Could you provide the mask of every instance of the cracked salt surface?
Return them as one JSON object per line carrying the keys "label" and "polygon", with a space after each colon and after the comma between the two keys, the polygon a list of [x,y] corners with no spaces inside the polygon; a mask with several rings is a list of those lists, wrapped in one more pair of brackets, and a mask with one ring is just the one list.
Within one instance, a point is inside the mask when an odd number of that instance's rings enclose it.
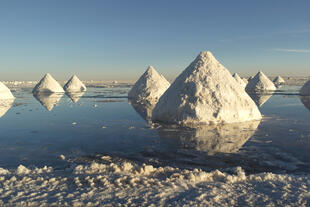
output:
{"label": "cracked salt surface", "polygon": [[[310,167],[309,163],[310,135],[308,102],[297,96],[299,87],[284,87],[277,91],[260,107],[263,117],[262,121],[246,125],[191,128],[181,128],[174,126],[167,126],[150,123],[150,111],[153,106],[149,105],[140,106],[127,100],[124,96],[130,88],[96,88],[88,87],[88,91],[75,103],[67,96],[62,96],[50,111],[47,110],[31,94],[31,89],[16,89],[13,93],[16,98],[13,105],[0,105],[4,107],[4,113],[0,119],[1,142],[0,149],[0,205],[13,206],[40,206],[102,206],[132,205],[145,206],[260,206],[309,206],[309,177]],[[104,102],[105,99],[123,100],[123,102]],[[72,128],[74,122],[79,124]],[[96,103],[97,107],[92,107]]]}

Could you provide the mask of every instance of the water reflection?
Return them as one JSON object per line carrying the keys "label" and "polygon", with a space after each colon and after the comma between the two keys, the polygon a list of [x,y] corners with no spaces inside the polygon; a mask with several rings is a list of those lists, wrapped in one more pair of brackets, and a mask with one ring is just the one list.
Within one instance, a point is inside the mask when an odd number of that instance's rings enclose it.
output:
{"label": "water reflection", "polygon": [[171,127],[162,127],[158,129],[159,136],[163,141],[170,140],[178,148],[194,149],[194,150],[207,152],[210,155],[217,153],[233,153],[238,151],[255,133],[261,121],[255,121],[253,122],[249,122],[233,124],[219,125],[209,125],[199,126],[196,128],[185,128]]}
{"label": "water reflection", "polygon": [[142,102],[138,102],[132,99],[128,99],[128,101],[139,115],[145,120],[149,123],[151,123],[151,121],[152,111],[156,104],[157,103],[151,103],[146,101]]}
{"label": "water reflection", "polygon": [[273,93],[249,93],[250,98],[251,97],[258,107],[260,107],[264,104],[272,97]]}
{"label": "water reflection", "polygon": [[77,92],[73,93],[69,92],[66,92],[66,95],[75,103],[77,103],[84,94],[86,92]]}
{"label": "water reflection", "polygon": [[300,99],[304,106],[309,110],[310,110],[310,96],[300,96]]}
{"label": "water reflection", "polygon": [[51,111],[58,102],[59,102],[63,95],[63,93],[36,93],[32,95],[49,111]]}
{"label": "water reflection", "polygon": [[3,117],[12,106],[14,102],[15,99],[0,99],[0,118]]}

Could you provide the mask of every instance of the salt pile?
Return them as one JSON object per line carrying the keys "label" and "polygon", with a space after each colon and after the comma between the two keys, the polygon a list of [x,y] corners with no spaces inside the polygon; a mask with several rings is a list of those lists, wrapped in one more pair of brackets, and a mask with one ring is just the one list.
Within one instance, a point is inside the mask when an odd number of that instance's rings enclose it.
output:
{"label": "salt pile", "polygon": [[11,92],[9,88],[1,82],[0,83],[0,99],[14,99],[14,97]]}
{"label": "salt pile", "polygon": [[0,99],[0,118],[5,115],[10,108],[11,108],[13,103],[14,103],[14,99]]}
{"label": "salt pile", "polygon": [[63,95],[63,93],[33,93],[34,96],[41,104],[43,106],[49,111],[53,111],[52,110],[57,103],[59,102]]}
{"label": "salt pile", "polygon": [[300,95],[306,96],[310,96],[310,80],[308,80],[303,86],[300,90]]}
{"label": "salt pile", "polygon": [[79,79],[76,75],[73,75],[64,86],[64,90],[67,92],[84,92],[86,91],[86,87]]}
{"label": "salt pile", "polygon": [[176,123],[181,125],[227,123],[241,122],[261,119],[261,115],[257,107],[254,102],[240,85],[235,80],[227,69],[218,62],[214,57],[211,52],[207,51],[208,52],[201,52],[197,57],[176,79],[161,97],[158,102],[153,111],[153,116],[151,120],[169,123]]}
{"label": "salt pile", "polygon": [[47,73],[34,88],[33,91],[33,93],[37,93],[41,92],[46,93],[63,93],[64,91],[61,85],[48,73]]}
{"label": "salt pile", "polygon": [[233,76],[238,83],[244,88],[246,87],[246,84],[240,77],[237,73],[234,73]]}
{"label": "salt pile", "polygon": [[275,85],[280,85],[285,83],[284,79],[280,76],[277,76],[273,81]]}
{"label": "salt pile", "polygon": [[152,102],[157,102],[157,101],[160,97],[167,89],[170,85],[170,83],[151,66],[149,66],[147,70],[145,72],[138,80],[134,85],[130,91],[129,91],[128,96],[131,100],[132,99],[139,101],[143,101],[141,100]]}
{"label": "salt pile", "polygon": [[244,78],[241,79],[246,83],[244,84],[248,84],[248,79]]}
{"label": "salt pile", "polygon": [[264,73],[260,71],[250,80],[246,87],[246,91],[250,92],[255,91],[266,91],[270,90],[271,91],[276,90],[276,88],[272,81],[270,80],[269,79]]}

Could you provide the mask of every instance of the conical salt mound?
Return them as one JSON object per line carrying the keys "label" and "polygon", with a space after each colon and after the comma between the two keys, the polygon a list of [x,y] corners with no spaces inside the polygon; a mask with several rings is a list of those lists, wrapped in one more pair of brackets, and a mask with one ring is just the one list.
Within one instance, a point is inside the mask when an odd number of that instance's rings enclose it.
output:
{"label": "conical salt mound", "polygon": [[244,88],[246,87],[246,84],[240,77],[237,73],[234,73],[233,76],[238,83]]}
{"label": "conical salt mound", "polygon": [[214,57],[211,52],[207,51],[208,52],[201,52],[198,56],[176,79],[167,90],[160,98],[152,113],[152,120],[161,122],[172,123],[188,126],[199,124],[209,124],[228,123],[241,122],[261,119],[261,115],[258,108],[254,102],[245,91],[235,80],[227,69],[218,62]]}
{"label": "conical salt mound", "polygon": [[276,88],[272,81],[270,80],[269,79],[264,73],[260,71],[250,80],[246,87],[246,91],[250,92],[255,91],[271,91],[276,90]]}
{"label": "conical salt mound", "polygon": [[279,85],[284,84],[285,83],[284,79],[280,76],[278,76],[273,80],[274,84]]}
{"label": "conical salt mound", "polygon": [[14,99],[10,98],[12,99],[0,99],[0,118],[5,115],[7,111],[11,108],[13,103],[14,103]]}
{"label": "conical salt mound", "polygon": [[14,99],[14,97],[11,92],[9,88],[1,82],[0,83],[0,99]]}
{"label": "conical salt mound", "polygon": [[304,96],[310,96],[310,80],[308,80],[303,86],[300,90],[300,94]]}
{"label": "conical salt mound", "polygon": [[64,91],[61,85],[48,73],[47,73],[34,88],[33,91],[33,93],[39,93],[37,92],[48,93],[63,93]]}
{"label": "conical salt mound", "polygon": [[170,85],[170,83],[151,66],[149,66],[147,70],[145,72],[138,80],[134,85],[130,91],[129,90],[128,96],[130,99],[134,99],[138,101],[143,101],[141,100],[152,102],[157,102],[160,97],[167,89]]}
{"label": "conical salt mound", "polygon": [[76,75],[73,75],[64,86],[64,90],[67,92],[84,92],[86,91],[86,87],[79,79]]}

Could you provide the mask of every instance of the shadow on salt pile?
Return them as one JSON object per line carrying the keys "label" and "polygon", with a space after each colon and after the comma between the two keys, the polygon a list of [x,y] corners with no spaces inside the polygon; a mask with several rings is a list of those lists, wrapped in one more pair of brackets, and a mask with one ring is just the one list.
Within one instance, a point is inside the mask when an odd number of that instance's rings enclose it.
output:
{"label": "shadow on salt pile", "polygon": [[175,145],[177,148],[190,149],[194,149],[192,150],[207,152],[207,154],[212,155],[218,153],[236,153],[255,133],[261,121],[251,121],[253,122],[238,123],[234,124],[218,125],[204,125],[193,128],[183,128],[170,126],[160,127],[158,131],[160,138],[164,140],[172,140],[171,144]]}
{"label": "shadow on salt pile", "polygon": [[60,100],[64,94],[62,93],[36,93],[32,95],[41,103],[41,105],[44,107],[49,111],[53,111],[52,110],[54,107]]}
{"label": "shadow on salt pile", "polygon": [[250,97],[251,97],[258,107],[260,107],[266,103],[273,95],[274,94],[273,92],[265,93],[258,93],[252,92],[254,93],[248,93]]}
{"label": "shadow on salt pile", "polygon": [[3,117],[12,106],[14,102],[15,99],[1,99],[0,102],[0,118]]}
{"label": "shadow on salt pile", "polygon": [[310,96],[300,96],[300,99],[304,106],[309,110],[310,110]]}
{"label": "shadow on salt pile", "polygon": [[84,94],[86,92],[73,92],[75,93],[70,92],[66,92],[66,95],[74,102],[72,103],[77,103]]}

